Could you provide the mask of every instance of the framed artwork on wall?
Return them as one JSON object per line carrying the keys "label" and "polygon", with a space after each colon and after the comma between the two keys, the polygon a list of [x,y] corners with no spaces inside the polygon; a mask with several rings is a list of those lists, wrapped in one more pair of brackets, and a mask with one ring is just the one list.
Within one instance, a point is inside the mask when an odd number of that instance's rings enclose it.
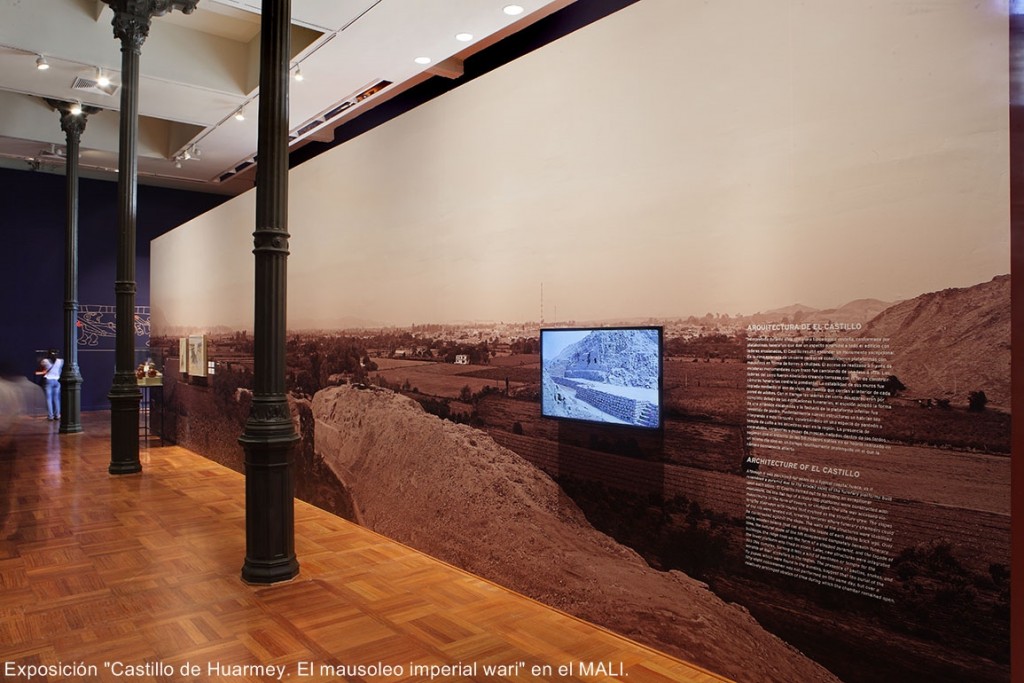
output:
{"label": "framed artwork on wall", "polygon": [[187,337],[179,338],[179,372],[184,375],[188,373],[189,363],[188,364],[189,348],[189,341]]}
{"label": "framed artwork on wall", "polygon": [[188,375],[196,377],[205,377],[207,368],[206,347],[205,335],[190,335],[188,338],[187,361]]}

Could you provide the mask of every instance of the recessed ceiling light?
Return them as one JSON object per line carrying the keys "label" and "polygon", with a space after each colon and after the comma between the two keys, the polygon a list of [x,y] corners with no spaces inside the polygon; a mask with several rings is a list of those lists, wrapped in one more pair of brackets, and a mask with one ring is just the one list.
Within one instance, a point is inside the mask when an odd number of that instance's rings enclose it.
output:
{"label": "recessed ceiling light", "polygon": [[503,10],[504,13],[511,16],[516,16],[524,12],[524,9],[521,5],[511,4],[504,7]]}
{"label": "recessed ceiling light", "polygon": [[47,61],[45,57],[39,54],[36,61],[36,65],[38,70],[46,70],[50,68],[50,66]]}
{"label": "recessed ceiling light", "polygon": [[421,65],[425,65],[431,63],[431,58],[422,56],[414,58],[414,62]]}
{"label": "recessed ceiling light", "polygon": [[473,38],[473,34],[469,33],[458,33],[455,37],[457,41],[464,42],[470,42]]}

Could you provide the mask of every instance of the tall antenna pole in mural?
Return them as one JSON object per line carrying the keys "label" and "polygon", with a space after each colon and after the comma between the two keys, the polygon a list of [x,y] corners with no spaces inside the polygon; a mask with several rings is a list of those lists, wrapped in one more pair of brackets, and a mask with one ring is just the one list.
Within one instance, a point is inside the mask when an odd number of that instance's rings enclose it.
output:
{"label": "tall antenna pole in mural", "polygon": [[262,8],[256,220],[254,235],[255,273],[254,352],[254,389],[250,414],[239,440],[245,451],[246,494],[246,555],[241,574],[244,581],[264,584],[292,579],[300,569],[294,551],[294,510],[291,450],[298,437],[294,428],[285,391],[286,298],[288,243],[288,115],[291,0],[263,0]]}
{"label": "tall antenna pole in mural", "polygon": [[111,460],[108,470],[110,474],[128,474],[142,471],[139,455],[139,413],[141,397],[134,370],[135,319],[134,315],[136,286],[135,275],[136,243],[138,103],[139,64],[142,45],[148,36],[152,17],[162,15],[175,9],[191,14],[199,0],[102,0],[115,11],[112,23],[115,37],[120,40],[122,57],[118,177],[118,221],[115,287],[116,327],[115,346],[115,372],[109,397],[111,404]]}
{"label": "tall antenna pole in mural", "polygon": [[63,433],[77,433],[82,431],[81,418],[81,389],[82,379],[78,362],[77,328],[78,310],[78,216],[79,150],[80,138],[86,127],[88,115],[98,112],[99,108],[74,106],[69,103],[46,99],[47,103],[56,109],[60,117],[61,128],[66,137],[66,205],[65,266],[64,345],[64,356],[65,360],[60,378],[61,390],[61,411],[59,431]]}

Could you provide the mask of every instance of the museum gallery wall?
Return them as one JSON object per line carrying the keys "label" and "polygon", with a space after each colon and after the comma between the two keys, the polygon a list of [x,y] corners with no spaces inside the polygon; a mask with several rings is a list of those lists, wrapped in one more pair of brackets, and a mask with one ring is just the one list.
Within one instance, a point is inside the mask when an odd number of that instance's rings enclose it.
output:
{"label": "museum gallery wall", "polygon": [[[997,2],[710,2],[643,0],[398,117],[291,171],[288,369],[290,398],[303,438],[295,453],[299,496],[459,566],[737,680],[1009,681],[1010,454],[1007,16]],[[254,193],[245,194],[157,239],[151,244],[153,344],[165,349],[170,436],[211,458],[241,468],[240,434],[251,388]],[[540,414],[539,328],[650,325],[664,328],[662,429],[646,430],[545,419]],[[180,338],[204,333],[215,375],[194,379],[174,372]]]}
{"label": "museum gallery wall", "polygon": [[[32,376],[40,361],[37,350],[63,346],[64,274],[64,247],[67,212],[65,203],[66,179],[55,172],[0,169],[0,229],[12,239],[0,253],[0,291],[13,293],[5,299],[5,317],[0,342],[1,373]],[[86,178],[80,180],[79,217],[79,314],[78,337],[80,371],[82,376],[82,407],[87,410],[106,409],[114,368],[114,295],[117,207],[117,183]],[[226,197],[143,185],[139,189],[135,339],[139,362],[144,361],[149,338],[149,240],[223,202]],[[59,120],[53,115],[53,129],[59,133]]]}

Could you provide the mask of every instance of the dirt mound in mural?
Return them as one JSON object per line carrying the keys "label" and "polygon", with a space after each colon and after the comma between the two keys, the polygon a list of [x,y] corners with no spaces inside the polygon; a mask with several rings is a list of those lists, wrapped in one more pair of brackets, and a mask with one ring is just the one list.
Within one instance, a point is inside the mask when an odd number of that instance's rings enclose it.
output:
{"label": "dirt mound in mural", "polygon": [[[165,438],[238,472],[244,472],[244,452],[237,439],[244,430],[253,394],[249,388],[239,388],[239,378],[229,370],[222,370],[210,378],[207,386],[194,386],[177,380],[177,359],[170,359],[172,371],[164,375],[164,406],[153,419],[154,430],[163,434]],[[290,413],[301,439],[292,452],[296,497],[347,519],[354,519],[352,505],[347,493],[321,459],[313,455],[313,419],[309,400],[289,396]]]}
{"label": "dirt mound in mural", "polygon": [[925,294],[886,309],[865,326],[861,336],[890,338],[893,351],[893,372],[907,387],[907,393],[914,397],[949,398],[956,404],[966,404],[969,392],[981,390],[985,392],[991,406],[1010,409],[1010,275],[1003,275],[985,283],[966,288],[954,288]]}
{"label": "dirt mound in mural", "polygon": [[416,402],[386,390],[345,386],[319,391],[313,401],[316,450],[349,490],[364,524],[371,529],[524,594],[740,681],[836,681],[831,674],[764,629],[742,608],[722,601],[701,583],[677,571],[665,573],[652,570],[637,554],[594,529],[579,509],[547,475],[479,430],[444,421],[423,412]]}

